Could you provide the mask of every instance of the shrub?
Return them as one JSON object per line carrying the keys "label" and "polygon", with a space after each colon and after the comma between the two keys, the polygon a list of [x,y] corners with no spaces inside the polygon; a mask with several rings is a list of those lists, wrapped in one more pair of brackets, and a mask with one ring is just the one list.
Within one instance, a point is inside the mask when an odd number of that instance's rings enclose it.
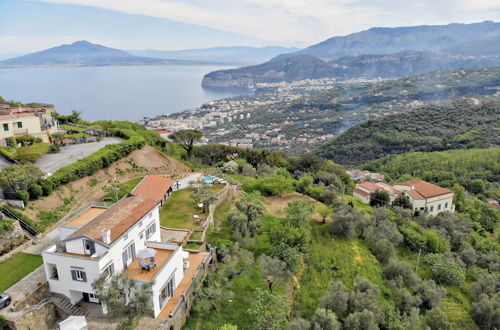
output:
{"label": "shrub", "polygon": [[28,191],[24,190],[20,190],[16,192],[18,193],[17,194],[18,198],[22,200],[26,206],[27,202],[28,203],[30,197]]}
{"label": "shrub", "polygon": [[52,182],[48,180],[45,180],[41,182],[40,185],[42,187],[43,191],[43,195],[47,196],[51,194],[54,188],[53,184]]}
{"label": "shrub", "polygon": [[453,261],[448,259],[443,255],[439,254],[430,254],[425,257],[426,262],[428,263],[435,278],[435,279],[444,284],[454,285],[459,287],[462,286],[465,280],[465,273],[463,269],[457,264]]}
{"label": "shrub", "polygon": [[279,175],[273,175],[275,176],[270,176],[257,179],[253,185],[252,190],[256,190],[260,191],[262,195],[267,196],[279,196],[287,192],[293,191],[293,182],[291,179],[287,179]]}
{"label": "shrub", "polygon": [[5,157],[11,161],[15,161],[16,159],[16,158],[15,154],[10,151],[8,147],[0,147],[0,154],[1,154]]}
{"label": "shrub", "polygon": [[35,184],[30,187],[30,195],[31,199],[37,199],[42,196],[43,196],[43,190],[42,186],[38,184]]}

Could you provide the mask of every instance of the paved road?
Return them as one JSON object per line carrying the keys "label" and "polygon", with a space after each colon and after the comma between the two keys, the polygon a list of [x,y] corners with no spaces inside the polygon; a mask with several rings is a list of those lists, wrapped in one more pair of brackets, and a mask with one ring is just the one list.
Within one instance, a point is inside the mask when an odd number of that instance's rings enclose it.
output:
{"label": "paved road", "polygon": [[0,169],[2,169],[7,166],[15,164],[13,163],[2,155],[0,155]]}
{"label": "paved road", "polygon": [[197,183],[202,174],[200,173],[194,173],[182,179],[178,180],[179,184],[178,188],[176,183],[174,183],[172,187],[174,191],[180,189],[186,188],[192,185],[192,183]]}
{"label": "paved road", "polygon": [[106,145],[116,143],[122,141],[122,139],[114,137],[108,137],[98,142],[79,144],[62,147],[59,153],[45,155],[35,162],[35,165],[39,167],[44,173],[53,173],[60,168],[68,165],[82,158],[90,155]]}

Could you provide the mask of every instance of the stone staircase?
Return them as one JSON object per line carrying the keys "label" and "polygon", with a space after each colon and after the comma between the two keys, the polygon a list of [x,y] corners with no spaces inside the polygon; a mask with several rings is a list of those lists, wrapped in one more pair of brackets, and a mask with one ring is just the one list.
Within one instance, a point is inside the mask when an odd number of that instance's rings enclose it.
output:
{"label": "stone staircase", "polygon": [[70,314],[70,315],[81,316],[87,316],[88,314],[85,310],[80,307],[73,305],[67,297],[57,294],[53,294],[52,300],[56,306],[64,310]]}

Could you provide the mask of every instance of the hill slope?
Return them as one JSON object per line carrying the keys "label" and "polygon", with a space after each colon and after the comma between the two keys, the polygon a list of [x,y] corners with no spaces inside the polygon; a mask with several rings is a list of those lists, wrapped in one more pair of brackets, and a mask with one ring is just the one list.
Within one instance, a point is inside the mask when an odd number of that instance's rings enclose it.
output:
{"label": "hill slope", "polygon": [[399,154],[412,151],[439,151],[452,149],[483,148],[500,145],[500,99],[494,98],[492,99],[484,99],[478,102],[463,99],[431,105],[402,114],[392,115],[379,119],[366,121],[349,129],[345,133],[321,146],[314,152],[319,155],[330,159],[342,165],[358,165],[392,154]]}
{"label": "hill slope", "polygon": [[48,66],[88,66],[117,65],[162,64],[168,64],[166,60],[145,57],[141,57],[133,55],[121,50],[91,43],[87,41],[76,41],[76,42],[55,47],[41,51],[10,59],[0,62],[0,67]]}

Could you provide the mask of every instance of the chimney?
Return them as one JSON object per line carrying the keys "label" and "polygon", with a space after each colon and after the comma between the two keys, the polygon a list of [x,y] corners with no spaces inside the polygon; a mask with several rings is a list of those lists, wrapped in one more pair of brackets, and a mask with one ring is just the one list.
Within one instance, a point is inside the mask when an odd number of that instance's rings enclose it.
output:
{"label": "chimney", "polygon": [[111,230],[109,229],[107,229],[102,231],[102,238],[104,243],[106,244],[110,244],[111,242]]}

